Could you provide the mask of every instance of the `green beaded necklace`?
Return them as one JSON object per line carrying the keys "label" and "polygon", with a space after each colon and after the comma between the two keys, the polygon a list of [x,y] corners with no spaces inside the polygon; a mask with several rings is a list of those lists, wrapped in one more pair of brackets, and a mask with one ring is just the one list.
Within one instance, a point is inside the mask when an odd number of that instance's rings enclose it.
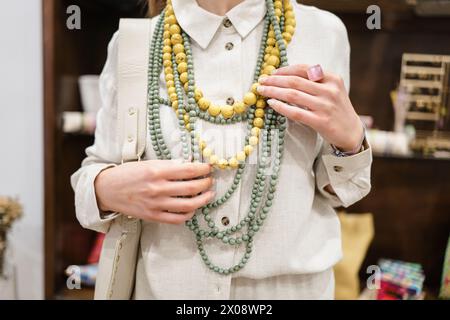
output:
{"label": "green beaded necklace", "polygon": [[[246,265],[251,255],[254,237],[261,228],[272,206],[277,184],[284,148],[285,129],[287,125],[286,118],[268,108],[265,117],[265,126],[262,132],[261,155],[258,160],[255,180],[253,184],[250,204],[247,215],[235,225],[220,231],[210,216],[210,210],[219,207],[229,200],[241,181],[246,163],[240,164],[236,171],[232,185],[220,198],[199,209],[207,226],[206,230],[201,228],[198,218],[199,212],[186,224],[195,234],[197,245],[201,258],[209,269],[220,274],[230,274],[238,271]],[[247,134],[244,141],[248,143],[256,106],[251,107],[245,116],[237,117],[233,120],[220,118],[214,120],[199,109],[194,98],[194,69],[189,37],[184,31],[182,34],[188,58],[188,88],[186,101],[183,87],[179,80],[179,75],[174,67],[174,77],[176,92],[179,102],[179,111],[178,120],[181,133],[182,153],[184,161],[201,161],[201,152],[198,144],[196,122],[198,118],[221,124],[228,124],[234,122],[247,120]],[[163,65],[162,56],[164,16],[164,11],[157,22],[150,48],[148,78],[148,127],[152,145],[158,159],[171,159],[171,153],[165,142],[161,129],[160,110],[161,105],[170,105],[169,101],[160,97],[159,78]],[[287,66],[287,57],[286,46],[281,33],[284,22],[282,17],[278,23],[272,0],[266,0],[267,10],[264,23],[264,30],[257,62],[254,81],[258,80],[264,55],[264,48],[270,23],[273,27],[278,47],[280,51],[281,66]],[[207,239],[216,239],[231,246],[245,245],[246,250],[238,263],[230,267],[221,267],[214,264],[209,258],[203,245]],[[190,113],[190,132],[186,129],[183,116],[184,112]],[[277,134],[278,140],[272,148],[274,134]],[[270,174],[267,173],[272,163]],[[172,63],[176,64],[174,56]],[[273,157],[273,162],[268,160]]]}

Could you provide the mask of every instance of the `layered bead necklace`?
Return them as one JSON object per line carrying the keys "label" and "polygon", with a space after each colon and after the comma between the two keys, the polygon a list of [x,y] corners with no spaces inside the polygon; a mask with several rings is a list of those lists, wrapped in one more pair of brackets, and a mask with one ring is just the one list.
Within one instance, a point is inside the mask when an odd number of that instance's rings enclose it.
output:
{"label": "layered bead necklace", "polygon": [[[161,130],[160,109],[161,105],[171,106],[176,114],[181,133],[182,155],[184,160],[198,162],[204,160],[219,169],[236,169],[232,185],[220,198],[201,208],[197,214],[185,224],[194,232],[200,255],[204,262],[211,270],[221,274],[228,274],[236,272],[243,268],[249,260],[252,250],[254,237],[264,223],[270,210],[276,189],[284,146],[286,119],[266,106],[266,99],[257,93],[258,81],[260,77],[270,75],[276,68],[288,65],[286,47],[294,35],[296,21],[290,0],[266,0],[267,11],[264,21],[264,29],[251,88],[244,96],[242,101],[237,101],[232,105],[219,106],[208,100],[195,83],[193,60],[189,36],[179,26],[170,0],[169,0],[157,23],[151,43],[148,76],[148,126],[152,145],[158,159],[171,159],[171,153],[165,141]],[[219,207],[229,200],[239,185],[249,156],[259,146],[260,150],[248,213],[235,225],[220,231],[210,215],[211,210]],[[197,119],[223,125],[246,121],[248,131],[246,135],[243,150],[227,158],[219,158],[201,137],[196,126]],[[215,239],[231,246],[245,245],[245,252],[237,264],[229,267],[217,266],[210,260],[205,250],[205,242],[209,239]],[[163,69],[169,99],[160,98],[159,77]],[[198,217],[201,214],[207,227],[201,227]],[[274,141],[275,132],[278,140]]]}

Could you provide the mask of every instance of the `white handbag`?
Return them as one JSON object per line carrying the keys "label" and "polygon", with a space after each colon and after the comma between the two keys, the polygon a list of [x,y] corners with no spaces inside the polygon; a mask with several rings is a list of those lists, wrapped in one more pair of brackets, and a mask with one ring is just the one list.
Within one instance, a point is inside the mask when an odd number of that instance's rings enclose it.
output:
{"label": "white handbag", "polygon": [[[147,131],[147,75],[151,29],[151,19],[121,19],[119,30],[118,77],[118,124],[120,139],[123,143],[122,148],[122,162],[139,161],[145,150]],[[121,215],[113,220],[105,237],[100,258],[98,274],[95,289],[95,299],[130,299],[133,293],[141,230],[141,220]]]}

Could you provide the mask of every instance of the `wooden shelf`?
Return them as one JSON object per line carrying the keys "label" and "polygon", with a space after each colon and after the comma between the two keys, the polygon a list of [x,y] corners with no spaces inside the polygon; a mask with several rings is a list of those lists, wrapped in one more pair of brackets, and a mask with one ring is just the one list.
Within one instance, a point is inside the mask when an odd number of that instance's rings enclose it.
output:
{"label": "wooden shelf", "polygon": [[326,0],[303,0],[298,2],[306,5],[310,5],[314,6],[330,11],[338,13],[348,13],[365,14],[368,7],[372,5],[377,5],[381,8],[383,13],[412,13],[415,6],[413,6],[404,1],[380,0],[376,1],[370,0],[332,0],[334,1]]}
{"label": "wooden shelf", "polygon": [[57,293],[54,298],[57,300],[93,300],[94,296],[94,288],[90,288],[76,289],[70,290],[66,288]]}
{"label": "wooden shelf", "polygon": [[408,161],[450,161],[450,157],[438,157],[426,156],[418,154],[406,155],[385,154],[379,154],[375,153],[373,154],[374,158],[387,159],[398,159]]}

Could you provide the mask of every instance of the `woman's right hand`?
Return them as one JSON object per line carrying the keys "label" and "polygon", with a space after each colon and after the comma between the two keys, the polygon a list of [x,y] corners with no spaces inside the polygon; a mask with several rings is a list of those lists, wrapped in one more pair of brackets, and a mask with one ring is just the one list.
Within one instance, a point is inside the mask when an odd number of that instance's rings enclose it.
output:
{"label": "woman's right hand", "polygon": [[169,160],[147,160],[149,161],[131,162],[104,170],[98,175],[95,181],[95,190],[99,209],[105,212],[117,212],[140,219],[172,224],[180,224],[192,218],[196,210],[212,201],[215,195],[211,188],[213,184],[213,179],[210,175],[212,168],[209,164],[199,163],[185,163]]}

